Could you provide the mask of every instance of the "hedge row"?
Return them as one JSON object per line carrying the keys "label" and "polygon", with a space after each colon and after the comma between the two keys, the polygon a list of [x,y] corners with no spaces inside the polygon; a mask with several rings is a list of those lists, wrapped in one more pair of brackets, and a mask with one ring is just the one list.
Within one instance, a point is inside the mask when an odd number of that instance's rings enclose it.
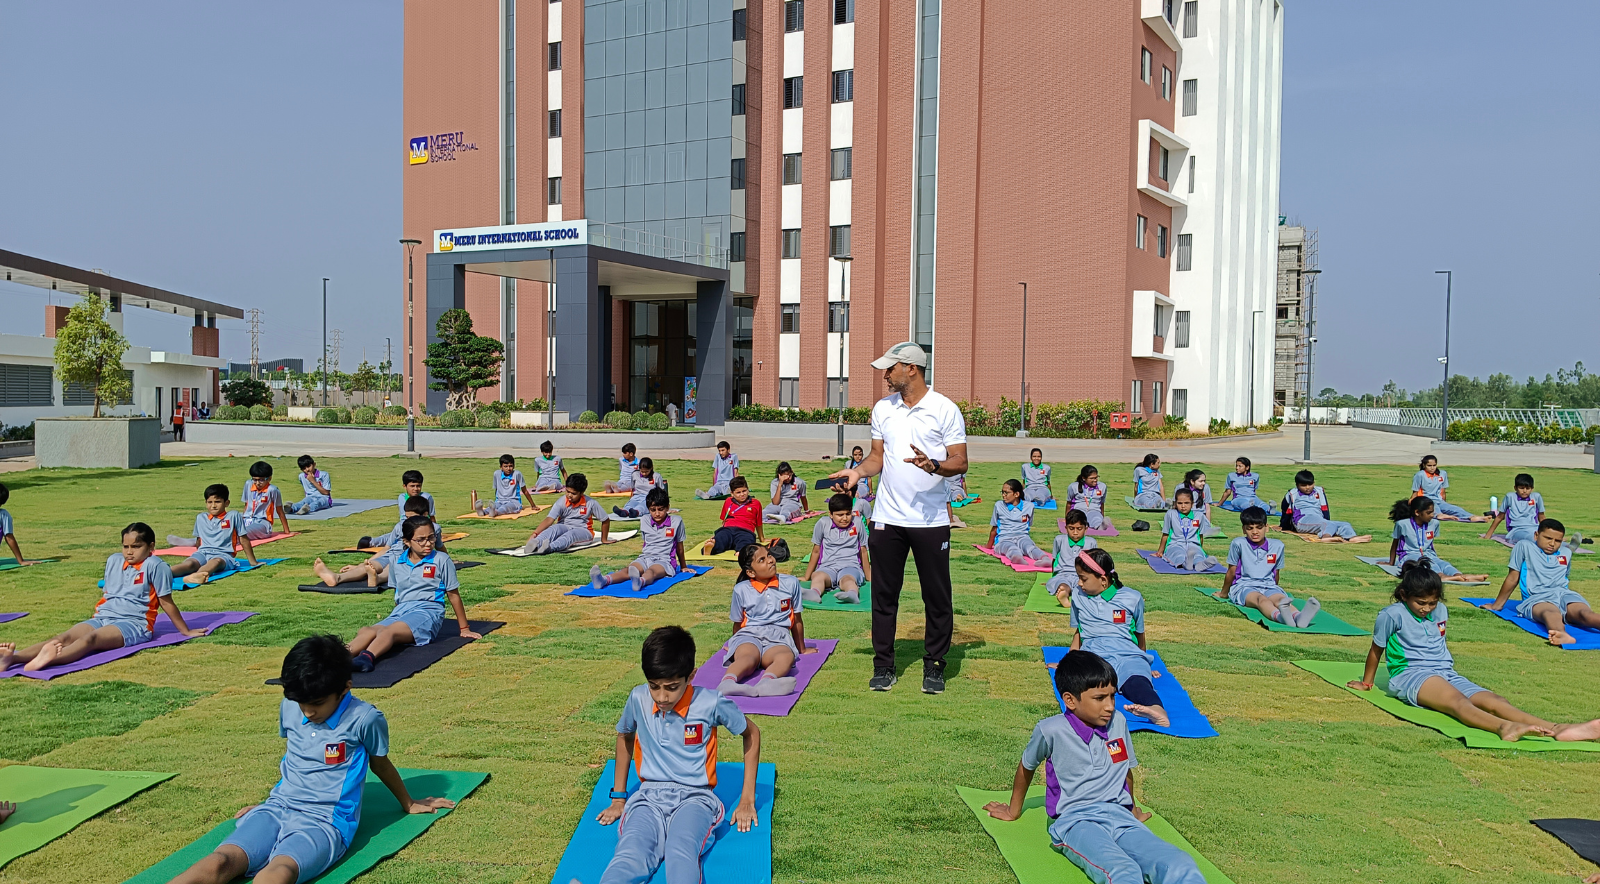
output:
{"label": "hedge row", "polygon": [[1600,426],[1585,429],[1523,423],[1509,423],[1488,419],[1453,421],[1448,426],[1446,436],[1448,441],[1556,444],[1589,444],[1600,432]]}

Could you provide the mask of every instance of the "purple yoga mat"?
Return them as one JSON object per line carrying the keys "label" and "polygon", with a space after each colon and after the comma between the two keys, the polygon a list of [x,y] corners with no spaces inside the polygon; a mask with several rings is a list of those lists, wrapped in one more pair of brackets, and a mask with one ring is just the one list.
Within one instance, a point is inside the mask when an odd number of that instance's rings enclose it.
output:
{"label": "purple yoga mat", "polygon": [[1013,570],[1019,572],[1035,572],[1050,573],[1054,570],[1050,565],[1014,564],[1003,556],[995,552],[992,547],[974,544],[974,548],[987,555],[994,558]]}
{"label": "purple yoga mat", "polygon": [[[838,639],[821,640],[807,639],[806,645],[817,649],[816,653],[799,655],[795,670],[796,688],[794,693],[776,697],[729,697],[744,713],[777,716],[788,716],[813,678],[837,647]],[[692,683],[697,687],[715,689],[720,683],[727,668],[720,662],[726,652],[725,645],[698,669]],[[758,672],[753,677],[760,677]]]}
{"label": "purple yoga mat", "polygon": [[[1114,537],[1119,536],[1119,533],[1112,523],[1110,519],[1105,519],[1101,528],[1090,528],[1086,529],[1086,536],[1105,537]],[[1065,517],[1058,519],[1058,529],[1060,533],[1066,534],[1066,526]]]}
{"label": "purple yoga mat", "polygon": [[20,619],[27,616],[29,612],[18,612],[16,613],[0,613],[0,623],[5,623]]}
{"label": "purple yoga mat", "polygon": [[[190,639],[177,632],[165,614],[160,613],[157,620],[154,639],[146,643],[91,655],[73,663],[36,672],[24,672],[21,666],[15,666],[0,673],[0,678],[23,676],[44,680],[67,674],[84,670],[127,657],[144,649],[182,643]],[[239,623],[255,615],[255,612],[230,611],[226,612],[186,612],[183,617],[190,628],[203,629],[208,635],[220,626]]]}
{"label": "purple yoga mat", "polygon": [[1137,550],[1138,553],[1156,573],[1170,575],[1219,574],[1226,574],[1226,566],[1220,563],[1205,571],[1194,571],[1182,569],[1173,566],[1154,551],[1146,550]]}

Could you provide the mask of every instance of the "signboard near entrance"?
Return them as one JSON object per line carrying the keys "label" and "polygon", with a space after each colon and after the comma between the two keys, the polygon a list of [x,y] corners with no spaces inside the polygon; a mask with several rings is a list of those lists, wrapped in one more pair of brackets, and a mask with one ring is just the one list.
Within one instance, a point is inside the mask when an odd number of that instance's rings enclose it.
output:
{"label": "signboard near entrance", "polygon": [[537,223],[442,230],[436,230],[434,236],[435,252],[455,252],[528,247],[540,248],[544,247],[588,244],[587,220],[580,219],[572,221]]}
{"label": "signboard near entrance", "polygon": [[682,414],[682,424],[687,425],[695,425],[697,414],[697,392],[698,386],[697,377],[685,377],[684,394],[684,404]]}

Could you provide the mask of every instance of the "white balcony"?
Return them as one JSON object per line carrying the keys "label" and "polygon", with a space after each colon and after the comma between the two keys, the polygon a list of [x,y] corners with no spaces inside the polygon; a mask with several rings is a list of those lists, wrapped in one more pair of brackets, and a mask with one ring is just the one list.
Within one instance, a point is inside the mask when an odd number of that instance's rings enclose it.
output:
{"label": "white balcony", "polygon": [[1162,293],[1152,290],[1134,290],[1133,295],[1130,350],[1132,358],[1150,358],[1173,362],[1175,357],[1166,352],[1165,339],[1169,336],[1175,302]]}
{"label": "white balcony", "polygon": [[1178,11],[1181,5],[1181,0],[1141,0],[1141,18],[1174,52],[1180,49],[1179,39],[1175,29],[1178,18]]}
{"label": "white balcony", "polygon": [[[1170,188],[1185,166],[1190,148],[1189,143],[1153,121],[1145,119],[1138,122],[1137,139],[1138,147],[1136,177],[1138,191],[1170,207],[1187,207],[1187,198]],[[1168,150],[1168,164],[1166,186],[1151,175],[1152,154],[1158,146]]]}

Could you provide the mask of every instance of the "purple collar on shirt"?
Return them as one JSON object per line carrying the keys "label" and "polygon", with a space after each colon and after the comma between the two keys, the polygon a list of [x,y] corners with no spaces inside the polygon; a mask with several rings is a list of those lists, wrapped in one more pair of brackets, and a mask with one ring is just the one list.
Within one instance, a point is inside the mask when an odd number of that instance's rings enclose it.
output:
{"label": "purple collar on shirt", "polygon": [[1265,551],[1268,547],[1268,540],[1264,537],[1260,544],[1253,543],[1247,539],[1247,543],[1251,549],[1258,551]]}
{"label": "purple collar on shirt", "polygon": [[658,529],[665,527],[671,519],[671,515],[670,514],[658,522],[652,516],[650,519],[651,526]]}
{"label": "purple collar on shirt", "polygon": [[1090,726],[1073,713],[1066,711],[1065,716],[1075,733],[1087,744],[1091,742],[1093,736],[1097,735],[1103,740],[1108,740],[1108,727],[1103,728]]}

